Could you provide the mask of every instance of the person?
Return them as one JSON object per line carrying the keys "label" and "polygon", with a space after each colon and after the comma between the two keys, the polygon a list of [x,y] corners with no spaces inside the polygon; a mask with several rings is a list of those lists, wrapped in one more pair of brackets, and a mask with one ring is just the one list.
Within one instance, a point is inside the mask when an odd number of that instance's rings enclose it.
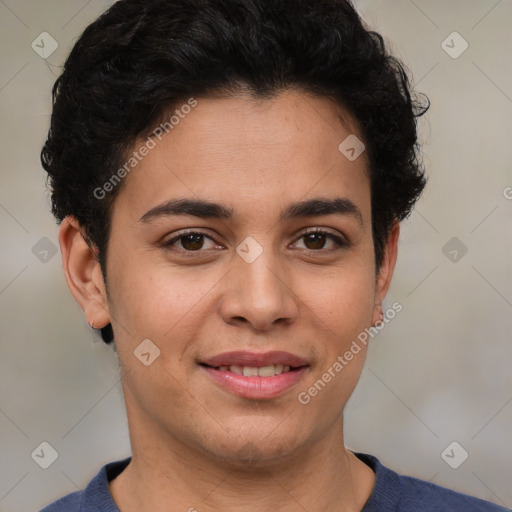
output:
{"label": "person", "polygon": [[368,29],[349,0],[120,0],[86,28],[74,46],[54,87],[51,125],[41,156],[52,191],[52,211],[60,224],[59,241],[67,284],[91,326],[116,348],[120,362],[132,453],[132,457],[105,465],[85,488],[44,507],[44,512],[247,511],[429,511],[504,511],[501,506],[392,471],[374,456],[346,449],[343,434],[343,410],[361,375],[368,344],[361,334],[380,327],[396,304],[385,311],[383,303],[395,269],[400,222],[409,215],[426,182],[417,135],[416,119],[428,110],[429,100],[413,91],[403,64],[389,52],[381,35]]}

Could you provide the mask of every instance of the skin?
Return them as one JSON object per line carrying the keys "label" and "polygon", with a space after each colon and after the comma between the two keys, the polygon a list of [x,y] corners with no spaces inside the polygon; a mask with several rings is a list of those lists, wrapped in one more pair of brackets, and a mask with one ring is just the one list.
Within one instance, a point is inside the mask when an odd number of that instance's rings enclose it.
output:
{"label": "skin", "polygon": [[[212,511],[361,511],[376,482],[374,472],[345,448],[343,440],[343,410],[360,376],[366,353],[365,347],[305,406],[297,400],[350,346],[360,332],[378,321],[395,266],[399,226],[392,227],[380,272],[375,275],[368,163],[365,153],[351,163],[337,148],[350,133],[361,137],[356,124],[340,106],[328,99],[289,89],[273,99],[256,101],[245,95],[220,99],[198,98],[198,105],[144,158],[124,182],[114,204],[107,262],[108,297],[96,257],[84,241],[79,224],[70,216],[63,221],[58,235],[69,289],[96,328],[112,323],[121,365],[133,458],[126,470],[109,484],[111,493],[121,512],[185,510]],[[231,350],[271,351],[280,349],[306,358],[311,365],[298,384],[277,398],[259,400],[239,397],[216,385],[198,364],[198,360]],[[149,210],[170,199],[186,198],[216,201],[234,210],[232,219],[205,219],[184,215],[160,217],[147,222],[138,220]],[[348,198],[362,215],[335,214],[296,218],[279,222],[279,212],[291,203],[311,198]],[[143,339],[150,339],[162,351],[150,366],[142,365],[133,352]],[[264,251],[253,263],[246,263],[235,250],[248,235],[254,238]],[[328,237],[316,241],[302,235],[309,228],[320,228],[348,239],[350,246],[339,247]],[[182,238],[166,249],[162,244],[190,227],[209,235],[194,244]]]}

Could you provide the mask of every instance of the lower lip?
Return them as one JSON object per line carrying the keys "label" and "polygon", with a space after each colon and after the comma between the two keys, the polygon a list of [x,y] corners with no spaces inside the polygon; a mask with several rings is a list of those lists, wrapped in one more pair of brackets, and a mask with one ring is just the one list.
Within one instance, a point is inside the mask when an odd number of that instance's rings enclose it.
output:
{"label": "lower lip", "polygon": [[269,399],[277,396],[292,388],[300,380],[307,370],[307,366],[294,370],[270,377],[248,376],[239,375],[229,371],[222,371],[211,367],[201,366],[211,377],[216,382],[229,391],[237,395],[245,398],[260,399]]}

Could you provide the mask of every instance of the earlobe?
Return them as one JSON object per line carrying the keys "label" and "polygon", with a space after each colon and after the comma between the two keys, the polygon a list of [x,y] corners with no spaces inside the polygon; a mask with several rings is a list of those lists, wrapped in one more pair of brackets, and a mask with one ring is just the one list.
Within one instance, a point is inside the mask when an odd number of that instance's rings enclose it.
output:
{"label": "earlobe", "polygon": [[59,241],[66,281],[73,296],[83,310],[89,325],[93,324],[96,329],[106,326],[110,321],[105,286],[100,266],[95,254],[86,241],[82,233],[81,226],[75,218],[68,216],[62,221],[59,231]]}
{"label": "earlobe", "polygon": [[397,257],[398,243],[400,228],[398,221],[395,221],[389,234],[382,263],[378,274],[376,283],[375,300],[374,308],[372,318],[372,325],[382,321],[383,317],[382,304],[387,293],[390,285],[396,263]]}

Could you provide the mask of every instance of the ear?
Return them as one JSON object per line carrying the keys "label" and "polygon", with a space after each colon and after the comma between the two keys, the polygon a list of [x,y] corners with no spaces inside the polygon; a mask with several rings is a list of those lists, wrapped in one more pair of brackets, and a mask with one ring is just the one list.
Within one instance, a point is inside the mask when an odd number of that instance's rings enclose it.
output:
{"label": "ear", "polygon": [[376,282],[375,301],[372,317],[372,325],[374,325],[380,321],[382,321],[382,303],[388,291],[393,274],[397,258],[398,238],[399,240],[400,227],[398,221],[395,221],[389,234],[385,248],[385,252],[381,266],[378,273]]}
{"label": "ear", "polygon": [[59,231],[59,241],[62,257],[62,261],[66,279],[70,291],[83,310],[88,323],[98,329],[106,326],[110,321],[105,285],[96,253],[87,244],[80,225],[74,217],[68,216],[62,221]]}

